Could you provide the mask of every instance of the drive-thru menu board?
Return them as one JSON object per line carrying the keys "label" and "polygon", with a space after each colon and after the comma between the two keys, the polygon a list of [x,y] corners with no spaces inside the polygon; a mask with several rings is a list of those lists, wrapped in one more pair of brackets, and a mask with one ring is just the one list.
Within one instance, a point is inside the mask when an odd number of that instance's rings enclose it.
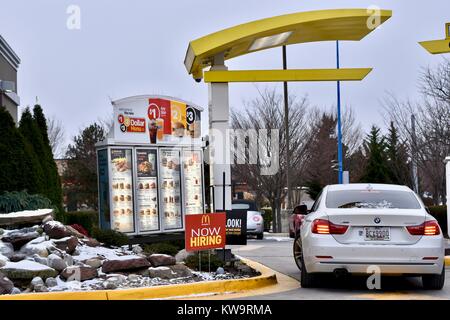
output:
{"label": "drive-thru menu board", "polygon": [[184,150],[183,153],[184,181],[185,199],[184,198],[185,210],[185,214],[203,214],[203,199],[202,176],[202,159],[200,151]]}
{"label": "drive-thru menu board", "polygon": [[136,193],[137,197],[137,210],[139,217],[139,232],[145,232],[158,231],[159,229],[158,195],[157,166],[157,149],[136,149],[137,173]]}
{"label": "drive-thru menu board", "polygon": [[162,221],[164,229],[179,229],[183,227],[182,221],[181,202],[181,186],[180,182],[181,180],[180,151],[175,149],[164,149],[160,148],[160,173],[161,193],[161,197],[163,212]]}
{"label": "drive-thru menu board", "polygon": [[133,202],[132,189],[132,149],[111,149],[111,161],[112,173],[111,177],[112,189],[112,195],[111,193],[112,203],[111,207],[113,212],[112,225],[112,229],[122,232],[134,232]]}

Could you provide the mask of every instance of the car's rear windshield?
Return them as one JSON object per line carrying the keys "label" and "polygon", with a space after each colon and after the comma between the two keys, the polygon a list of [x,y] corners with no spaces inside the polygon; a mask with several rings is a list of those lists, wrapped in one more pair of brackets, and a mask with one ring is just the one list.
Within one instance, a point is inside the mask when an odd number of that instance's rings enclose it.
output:
{"label": "car's rear windshield", "polygon": [[417,209],[421,208],[420,204],[413,192],[404,191],[382,190],[341,190],[337,191],[331,191],[327,192],[326,201],[326,207],[329,208],[386,208],[409,209]]}
{"label": "car's rear windshield", "polygon": [[238,203],[232,203],[232,209],[235,210],[252,210],[256,211],[256,204],[251,202],[249,202],[245,203],[245,202],[240,203],[236,202]]}
{"label": "car's rear windshield", "polygon": [[235,203],[237,204],[232,204],[232,209],[241,210],[243,210],[250,209],[250,205],[249,204],[239,203]]}

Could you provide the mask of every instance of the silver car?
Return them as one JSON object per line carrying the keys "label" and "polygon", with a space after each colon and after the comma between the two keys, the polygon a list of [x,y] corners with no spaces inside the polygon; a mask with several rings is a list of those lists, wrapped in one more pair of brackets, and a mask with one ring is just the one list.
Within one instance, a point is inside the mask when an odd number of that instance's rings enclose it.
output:
{"label": "silver car", "polygon": [[257,237],[257,239],[262,240],[264,236],[264,223],[263,214],[257,210],[256,203],[252,201],[246,200],[234,200],[232,204],[232,210],[247,210],[247,235],[253,235]]}

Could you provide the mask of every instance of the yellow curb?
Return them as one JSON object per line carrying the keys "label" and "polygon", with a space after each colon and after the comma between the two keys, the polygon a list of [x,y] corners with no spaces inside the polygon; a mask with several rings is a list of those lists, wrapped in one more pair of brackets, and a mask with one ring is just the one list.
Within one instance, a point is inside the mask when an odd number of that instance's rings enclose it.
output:
{"label": "yellow curb", "polygon": [[445,261],[444,259],[445,263],[445,266],[450,266],[450,256],[445,256]]}
{"label": "yellow curb", "polygon": [[60,292],[36,293],[0,296],[0,300],[129,300],[158,299],[194,295],[199,295],[209,293],[220,294],[232,292],[240,292],[260,288],[277,284],[277,276],[272,270],[260,264],[247,259],[240,259],[246,264],[262,274],[256,277],[244,279],[238,279],[200,282],[185,284],[169,285],[143,288],[119,290],[81,291],[73,292]]}

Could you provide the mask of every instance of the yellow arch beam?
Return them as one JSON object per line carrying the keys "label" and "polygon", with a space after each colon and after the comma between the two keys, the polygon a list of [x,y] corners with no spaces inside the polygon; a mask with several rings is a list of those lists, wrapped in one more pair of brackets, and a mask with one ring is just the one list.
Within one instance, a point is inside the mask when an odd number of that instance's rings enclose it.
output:
{"label": "yellow arch beam", "polygon": [[291,70],[250,70],[228,71],[206,71],[204,75],[204,80],[206,83],[235,82],[272,82],[295,81],[359,81],[365,78],[372,70],[371,68],[351,68],[347,69],[313,69]]}
{"label": "yellow arch beam", "polygon": [[[189,74],[193,74],[194,78],[198,79],[202,78],[202,70],[211,65],[213,57],[223,52],[226,60],[253,52],[284,45],[309,42],[343,40],[359,41],[374,30],[374,23],[382,24],[392,16],[392,10],[381,10],[377,12],[366,9],[337,9],[295,13],[268,18],[239,25],[201,37],[189,43],[184,63]],[[273,42],[278,39],[282,42]],[[258,40],[260,45],[255,45]]]}
{"label": "yellow arch beam", "polygon": [[438,40],[419,42],[419,43],[422,47],[426,49],[429,53],[433,54],[437,54],[450,53],[450,39],[448,40]]}

